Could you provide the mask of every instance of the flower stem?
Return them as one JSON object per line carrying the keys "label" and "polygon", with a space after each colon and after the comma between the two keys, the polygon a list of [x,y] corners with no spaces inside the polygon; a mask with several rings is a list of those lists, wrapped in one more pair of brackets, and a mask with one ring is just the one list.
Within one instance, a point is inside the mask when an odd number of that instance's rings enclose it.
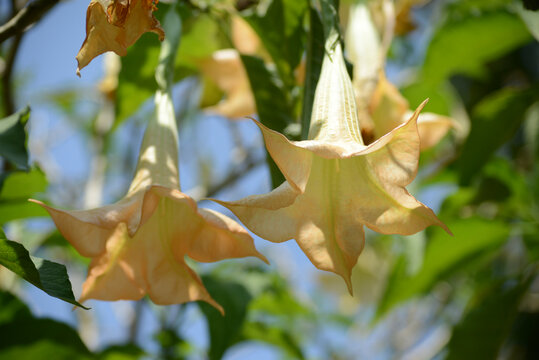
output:
{"label": "flower stem", "polygon": [[141,148],[135,176],[128,193],[133,193],[152,185],[159,185],[180,190],[178,162],[178,132],[171,92],[173,82],[174,64],[181,37],[181,19],[176,10],[175,2],[165,16],[163,26],[166,36],[161,46],[159,61],[155,74],[158,89],[155,95],[155,115],[148,122]]}

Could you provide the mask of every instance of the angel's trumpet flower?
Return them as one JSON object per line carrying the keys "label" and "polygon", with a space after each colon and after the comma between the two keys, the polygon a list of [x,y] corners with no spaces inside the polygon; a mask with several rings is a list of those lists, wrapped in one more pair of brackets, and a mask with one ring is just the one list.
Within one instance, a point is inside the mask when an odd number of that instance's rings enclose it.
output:
{"label": "angel's trumpet flower", "polygon": [[[395,11],[392,1],[387,0],[361,2],[351,6],[349,23],[346,35],[347,48],[354,67],[354,76],[353,85],[359,107],[358,111],[362,124],[362,132],[364,139],[367,144],[381,137],[408,120],[412,114],[407,101],[400,93],[396,87],[387,80],[384,71],[386,55],[393,37],[395,25]],[[421,141],[421,150],[435,146],[455,124],[451,118],[431,113],[420,114],[417,122]]]}
{"label": "angel's trumpet flower", "polygon": [[268,151],[286,178],[286,182],[268,194],[251,196],[235,202],[217,201],[237,215],[247,227],[262,238],[275,242],[282,242],[293,238],[317,268],[334,272],[343,277],[351,293],[351,272],[365,243],[363,226],[384,234],[413,234],[431,225],[438,225],[449,231],[430,209],[410,195],[405,188],[416,176],[419,154],[419,139],[416,122],[423,103],[413,114],[409,120],[369,146],[364,145],[360,130],[352,85],[345,66],[340,43],[330,38],[316,91],[308,141],[291,142],[279,133],[271,130],[256,122],[262,132]]}
{"label": "angel's trumpet flower", "polygon": [[[370,100],[369,111],[372,122],[371,132],[366,134],[373,139],[378,139],[406,121],[410,117],[412,113],[409,109],[409,103],[401,94],[395,86],[389,82],[383,74],[379,78],[377,86]],[[417,123],[421,144],[421,150],[425,150],[434,146],[445,136],[450,129],[456,126],[455,121],[451,118],[433,113],[423,113],[419,115]]]}
{"label": "angel's trumpet flower", "polygon": [[243,65],[240,55],[236,49],[223,49],[214,52],[210,58],[202,60],[200,64],[203,74],[216,84],[218,88],[226,94],[226,98],[215,105],[207,108],[206,110],[222,115],[229,118],[238,118],[248,116],[254,114],[256,110],[255,100],[252,93],[248,77]]}
{"label": "angel's trumpet flower", "polygon": [[[199,262],[212,262],[228,258],[255,256],[266,262],[266,258],[255,249],[252,238],[237,222],[215,211],[198,208],[196,202],[180,191],[178,163],[178,137],[174,110],[170,93],[171,73],[163,70],[167,64],[172,69],[176,47],[165,42],[162,48],[160,64],[155,74],[160,87],[155,96],[156,114],[148,124],[140,151],[136,173],[126,196],[115,204],[84,211],[65,211],[56,209],[34,200],[48,211],[59,230],[81,255],[92,258],[88,276],[83,286],[80,302],[89,299],[112,300],[137,300],[147,294],[155,304],[173,304],[199,300],[206,301],[221,311],[221,307],[209,295],[199,277],[185,262],[185,255]],[[178,25],[179,21],[173,11],[170,23]]]}
{"label": "angel's trumpet flower", "polygon": [[88,6],[86,18],[86,37],[76,57],[78,64],[77,73],[80,77],[80,70],[90,63],[92,59],[105,52],[112,51],[121,56],[127,55],[127,48],[132,45],[146,32],[152,32],[156,33],[162,42],[165,34],[158,20],[153,16],[158,0],[92,0]]}

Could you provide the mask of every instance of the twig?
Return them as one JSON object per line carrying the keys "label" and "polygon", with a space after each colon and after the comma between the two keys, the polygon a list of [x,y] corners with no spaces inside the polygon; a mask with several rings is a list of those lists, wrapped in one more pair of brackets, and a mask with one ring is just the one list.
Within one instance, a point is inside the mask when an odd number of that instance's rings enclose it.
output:
{"label": "twig", "polygon": [[233,184],[241,177],[255,168],[265,163],[264,157],[256,159],[250,156],[248,156],[243,165],[243,166],[236,170],[232,171],[223,179],[219,182],[209,186],[206,192],[206,196],[209,197],[214,196],[220,192]]}
{"label": "twig", "polygon": [[61,0],[36,0],[31,2],[8,21],[4,25],[0,26],[0,43],[13,36],[23,33],[28,26],[40,20],[42,16]]}
{"label": "twig", "polygon": [[233,184],[250,171],[257,167],[266,163],[264,156],[260,158],[255,158],[249,155],[240,167],[230,172],[220,181],[207,187],[198,187],[191,189],[187,192],[189,196],[193,198],[197,202],[207,197],[212,197],[216,195]]}
{"label": "twig", "polygon": [[[15,106],[11,81],[14,66],[16,57],[19,49],[22,38],[23,33],[18,33],[10,47],[6,56],[5,64],[4,68],[2,72],[2,78],[1,82],[3,90],[3,94],[2,101],[4,109],[5,117],[15,112]],[[11,17],[15,16],[19,10],[16,0],[11,0]]]}
{"label": "twig", "polygon": [[141,314],[145,305],[145,301],[144,297],[143,299],[136,301],[135,303],[133,316],[129,325],[129,333],[128,342],[131,344],[136,344],[136,341],[138,333],[141,320]]}
{"label": "twig", "polygon": [[12,80],[13,72],[15,61],[21,42],[24,33],[18,33],[15,37],[13,42],[6,57],[5,65],[1,80],[2,84],[3,92],[2,103],[3,101],[4,115],[7,116],[13,114],[15,111],[15,103],[13,93]]}

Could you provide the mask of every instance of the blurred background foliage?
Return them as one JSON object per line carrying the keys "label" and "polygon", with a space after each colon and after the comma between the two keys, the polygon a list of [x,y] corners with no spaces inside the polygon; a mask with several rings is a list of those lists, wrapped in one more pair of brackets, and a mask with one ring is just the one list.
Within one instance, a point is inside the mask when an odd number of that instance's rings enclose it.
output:
{"label": "blurred background foliage", "polygon": [[[68,245],[39,207],[26,201],[34,197],[66,208],[89,208],[121,198],[132,176],[145,119],[151,112],[159,44],[154,34],[145,34],[120,61],[121,68],[106,56],[103,80],[91,87],[68,85],[58,89],[37,89],[34,98],[18,97],[21,88],[32,87],[32,76],[16,72],[17,51],[27,32],[19,31],[1,43],[2,98],[0,128],[0,334],[0,359],[218,359],[222,358],[347,359],[539,359],[539,61],[537,1],[503,0],[397,0],[398,23],[386,70],[413,107],[430,97],[426,110],[452,116],[458,124],[437,146],[421,155],[419,175],[409,189],[432,208],[454,233],[452,238],[436,227],[410,237],[381,235],[368,231],[366,247],[353,273],[355,296],[350,297],[340,279],[299,261],[298,249],[256,241],[274,265],[268,267],[253,266],[249,261],[236,261],[197,267],[209,292],[226,310],[225,317],[203,302],[158,308],[146,300],[105,305],[89,301],[90,310],[72,309],[88,264]],[[260,38],[264,52],[241,56],[255,100],[258,120],[294,140],[303,137],[323,52],[324,25],[331,21],[326,12],[338,3],[331,0],[193,0],[179,2],[184,31],[177,61],[175,100],[180,122],[182,187],[197,200],[208,196],[232,199],[267,191],[282,181],[282,175],[266,156],[260,136],[250,124],[201,112],[199,103],[220,100],[223,95],[202,75],[198,63],[220,49],[233,47],[230,30],[232,16],[241,16]],[[71,136],[85,149],[86,174],[60,168],[55,158],[66,156],[47,150]],[[38,106],[65,121],[45,131],[31,111]],[[28,4],[17,0],[1,2],[0,22],[4,24]],[[48,6],[42,13],[70,2],[36,0],[27,3]],[[308,53],[304,81],[298,81],[296,70]],[[161,0],[156,16],[161,19],[169,4]],[[349,1],[341,0],[340,13],[345,19]],[[114,334],[113,341],[102,333]]]}

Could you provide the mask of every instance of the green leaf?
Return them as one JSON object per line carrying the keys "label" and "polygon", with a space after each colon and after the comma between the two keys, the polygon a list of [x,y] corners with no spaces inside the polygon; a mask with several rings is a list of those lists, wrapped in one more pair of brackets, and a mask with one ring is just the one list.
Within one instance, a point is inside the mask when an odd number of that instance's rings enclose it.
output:
{"label": "green leaf", "polygon": [[440,228],[433,229],[426,249],[422,267],[414,274],[408,273],[406,264],[402,258],[396,263],[389,278],[386,289],[378,308],[378,317],[384,314],[397,304],[423,294],[432,288],[439,280],[453,272],[459,270],[459,266],[468,261],[473,260],[476,255],[498,247],[505,242],[509,234],[510,225],[502,222],[477,218],[460,219],[447,224],[453,233],[454,237],[449,236]]}
{"label": "green leaf", "polygon": [[[117,96],[117,115],[115,128],[123,121],[140,109],[141,105],[153,96],[157,88],[154,75],[158,62],[160,43],[156,39],[154,34],[144,34],[129,50],[127,56],[122,57],[122,68],[120,72]],[[194,75],[197,70],[197,61],[210,55],[221,47],[223,35],[219,30],[218,24],[207,14],[202,14],[195,16],[188,11],[185,4],[178,3],[179,11],[182,18],[182,37],[175,63],[175,73],[174,80],[178,81],[190,75]],[[170,5],[160,3],[157,16],[161,22]]]}
{"label": "green leaf", "polygon": [[247,72],[254,97],[260,122],[270,128],[274,130],[282,132],[289,124],[294,123],[293,110],[286,93],[276,73],[272,71],[265,65],[263,60],[257,57],[242,54],[241,58]]}
{"label": "green leaf", "polygon": [[211,295],[224,309],[225,315],[223,316],[213,307],[206,303],[200,302],[198,304],[206,318],[208,323],[210,339],[209,360],[221,359],[226,350],[238,341],[247,313],[247,306],[251,300],[251,296],[244,286],[238,283],[215,278],[208,276],[204,276],[203,282],[208,291]]}
{"label": "green leaf", "polygon": [[324,30],[324,39],[327,39],[332,31],[336,31],[340,35],[340,20],[338,12],[339,6],[339,0],[320,0],[321,12],[321,17]]}
{"label": "green leaf", "polygon": [[453,20],[446,23],[437,30],[428,48],[422,71],[422,77],[423,81],[433,87],[447,79],[452,75],[459,74],[474,76],[480,76],[484,74],[484,64],[501,56],[518,47],[531,41],[532,37],[521,20],[515,15],[505,10],[485,13],[480,16],[469,15],[459,20]]}
{"label": "green leaf", "polygon": [[[84,344],[75,330],[66,324],[49,319],[35,318],[26,305],[10,293],[0,291],[0,335],[0,359],[4,360],[19,359],[45,360],[56,359],[66,360],[75,359],[92,359],[93,357]],[[4,316],[10,310],[10,316]]]}
{"label": "green leaf", "polygon": [[[1,291],[0,289],[0,325],[7,323],[13,322],[17,319],[21,318],[30,317],[32,316],[30,311],[26,305],[9,292]],[[1,228],[0,230],[0,234],[3,234]]]}
{"label": "green leaf", "polygon": [[305,141],[308,137],[308,133],[309,131],[315,92],[321,70],[324,53],[324,46],[325,42],[324,37],[324,33],[321,21],[317,11],[313,8],[309,8],[309,29],[307,41],[306,62],[306,70],[302,108],[302,134],[301,138]]}
{"label": "green leaf", "polygon": [[243,340],[256,340],[276,347],[292,358],[297,359],[305,359],[299,341],[307,335],[298,331],[301,327],[302,319],[311,324],[316,318],[316,314],[304,304],[299,301],[295,296],[287,281],[275,273],[261,273],[256,279],[256,284],[266,284],[256,294],[249,306],[249,313],[248,320],[243,329],[242,336]]}
{"label": "green leaf", "polygon": [[29,173],[19,172],[13,172],[7,177],[0,192],[0,225],[12,220],[31,217],[43,216],[47,216],[47,212],[39,206],[28,202],[28,199],[38,193],[44,192],[47,186],[47,182],[44,173],[40,170],[34,167]]}
{"label": "green leaf", "polygon": [[[242,55],[241,58],[247,72],[255,100],[258,116],[261,123],[272,129],[283,133],[288,126],[294,122],[294,111],[286,92],[283,88],[278,76],[267,67],[262,59],[252,56]],[[274,188],[278,186],[284,181],[284,177],[269,155],[267,155],[267,159],[271,174],[272,182]]]}
{"label": "green leaf", "polygon": [[277,66],[278,72],[286,87],[292,88],[294,84],[294,70],[298,65],[302,57],[304,48],[303,43],[304,39],[303,18],[307,11],[308,1],[304,0],[272,0],[270,4],[266,8],[266,4],[261,4],[249,15],[243,17],[252,27],[260,38],[264,46]]}
{"label": "green leaf", "polygon": [[65,266],[63,265],[39,258],[31,258],[28,252],[23,245],[6,239],[4,234],[0,233],[0,264],[35,286],[47,293],[49,295],[85,309],[89,309],[80,304],[75,300]]}
{"label": "green leaf", "polygon": [[491,285],[487,291],[481,288],[476,295],[470,310],[455,328],[448,346],[449,352],[447,360],[465,359],[484,360],[496,359],[500,348],[510,331],[516,317],[519,305],[530,284],[531,279],[523,280],[508,279]]}
{"label": "green leaf", "polygon": [[469,184],[472,179],[481,169],[495,151],[512,138],[523,122],[525,113],[537,96],[538,87],[522,90],[507,88],[497,91],[486,97],[476,105],[471,114],[471,131],[463,147],[457,166],[459,171],[461,184]]}
{"label": "green leaf", "polygon": [[301,349],[289,331],[285,329],[277,327],[261,322],[248,322],[245,326],[243,333],[244,337],[249,340],[254,340],[266,343],[275,346],[283,351],[288,355],[294,359],[305,359]]}
{"label": "green leaf", "polygon": [[99,359],[104,360],[131,360],[138,359],[146,355],[147,355],[143,350],[134,344],[129,343],[122,345],[113,345],[108,347],[104,350],[99,353]]}
{"label": "green leaf", "polygon": [[25,125],[30,116],[30,108],[27,106],[21,110],[3,119],[0,119],[0,156],[12,163],[17,167],[24,170],[28,170],[28,153],[26,148],[27,136],[25,129]]}
{"label": "green leaf", "polygon": [[144,34],[129,50],[127,55],[121,58],[122,66],[119,76],[119,80],[117,92],[117,102],[116,106],[117,110],[115,128],[124,120],[135,113],[145,101],[149,99],[154,93],[157,87],[154,76],[156,65],[157,67],[160,45],[154,34]]}
{"label": "green leaf", "polygon": [[0,194],[0,199],[12,201],[15,200],[22,200],[26,201],[33,194],[46,191],[47,183],[45,175],[40,169],[36,168],[27,173],[23,172],[16,172],[11,174],[6,180]]}

